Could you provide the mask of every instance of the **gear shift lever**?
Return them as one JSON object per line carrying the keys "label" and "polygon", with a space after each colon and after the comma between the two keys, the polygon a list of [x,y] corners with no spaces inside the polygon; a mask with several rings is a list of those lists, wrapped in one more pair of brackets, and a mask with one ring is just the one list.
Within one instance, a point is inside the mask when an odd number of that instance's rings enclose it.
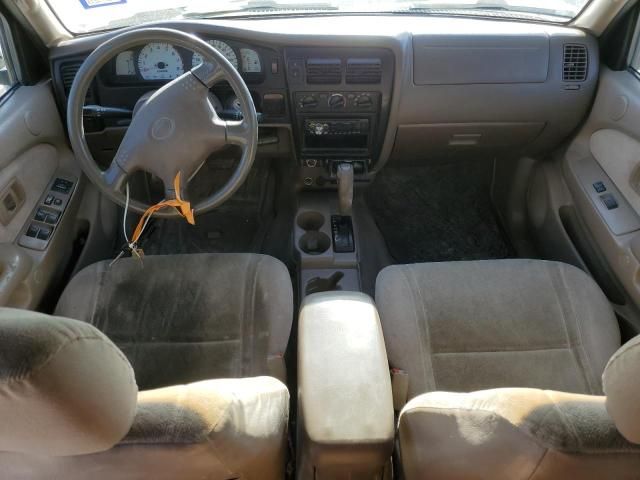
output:
{"label": "gear shift lever", "polygon": [[340,215],[345,216],[351,216],[353,196],[354,172],[352,163],[340,163],[337,167],[337,181],[338,185],[339,207]]}

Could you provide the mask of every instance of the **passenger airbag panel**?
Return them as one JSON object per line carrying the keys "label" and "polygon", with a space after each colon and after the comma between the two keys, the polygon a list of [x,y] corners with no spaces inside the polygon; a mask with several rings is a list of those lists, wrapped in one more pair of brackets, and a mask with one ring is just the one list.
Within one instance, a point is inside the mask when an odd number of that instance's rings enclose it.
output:
{"label": "passenger airbag panel", "polygon": [[447,85],[501,83],[541,83],[546,81],[548,76],[550,43],[546,33],[509,36],[507,42],[504,35],[421,35],[413,37],[414,63],[414,84],[419,85]]}

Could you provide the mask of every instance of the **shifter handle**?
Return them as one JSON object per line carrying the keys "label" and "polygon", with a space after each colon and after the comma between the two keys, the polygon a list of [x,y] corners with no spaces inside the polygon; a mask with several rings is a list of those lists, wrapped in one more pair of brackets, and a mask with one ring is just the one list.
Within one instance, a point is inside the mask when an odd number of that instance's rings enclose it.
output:
{"label": "shifter handle", "polygon": [[353,164],[344,162],[346,163],[340,163],[337,167],[337,175],[338,191],[340,215],[345,216],[351,216],[353,198],[354,178]]}

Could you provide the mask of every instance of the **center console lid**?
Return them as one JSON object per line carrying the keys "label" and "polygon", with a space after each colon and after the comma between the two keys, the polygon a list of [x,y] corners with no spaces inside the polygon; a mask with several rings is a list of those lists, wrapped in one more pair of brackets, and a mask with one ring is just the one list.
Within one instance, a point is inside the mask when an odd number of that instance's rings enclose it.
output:
{"label": "center console lid", "polygon": [[394,433],[394,415],[388,362],[377,309],[369,296],[358,292],[336,292],[315,293],[306,297],[301,307],[299,323],[298,374],[298,466],[299,478],[381,478],[392,453]]}

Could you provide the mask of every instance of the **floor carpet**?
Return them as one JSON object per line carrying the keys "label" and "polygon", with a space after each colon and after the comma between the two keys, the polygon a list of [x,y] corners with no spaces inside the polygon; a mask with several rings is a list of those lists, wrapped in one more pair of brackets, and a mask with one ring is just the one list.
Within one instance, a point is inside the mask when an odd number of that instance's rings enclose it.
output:
{"label": "floor carpet", "polygon": [[387,167],[383,169],[366,195],[367,204],[395,262],[400,263],[506,258],[514,256],[513,250],[498,224],[490,198],[490,190],[493,162],[481,160],[435,162],[417,167]]}

